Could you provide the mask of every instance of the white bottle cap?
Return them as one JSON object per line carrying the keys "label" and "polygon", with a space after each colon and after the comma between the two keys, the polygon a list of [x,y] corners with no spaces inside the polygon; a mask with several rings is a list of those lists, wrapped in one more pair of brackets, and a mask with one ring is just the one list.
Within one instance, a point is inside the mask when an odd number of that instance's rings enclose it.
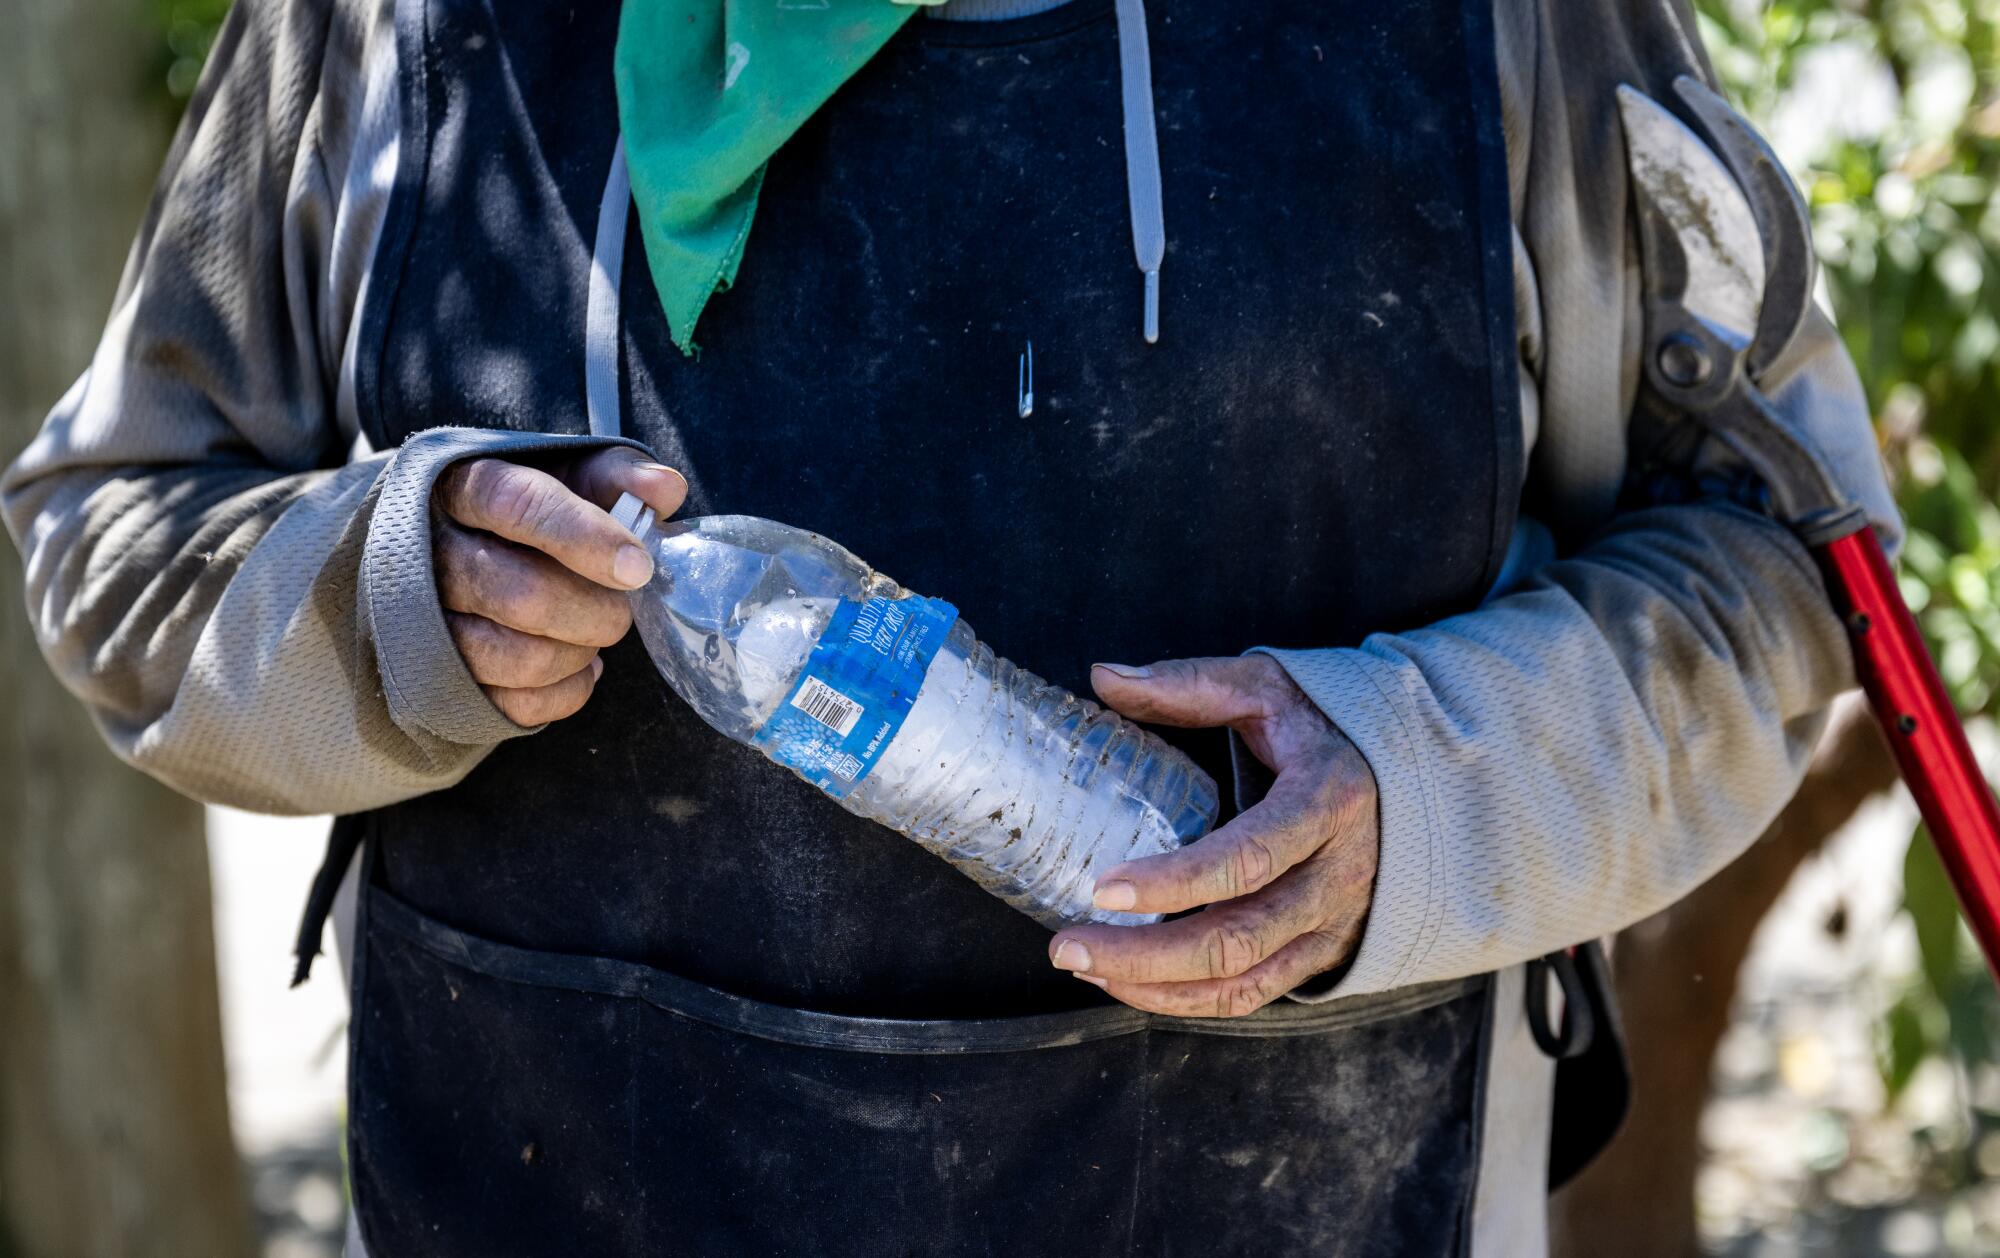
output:
{"label": "white bottle cap", "polygon": [[637,497],[629,492],[621,495],[611,512],[613,520],[631,532],[637,537],[642,537],[655,521],[657,514]]}

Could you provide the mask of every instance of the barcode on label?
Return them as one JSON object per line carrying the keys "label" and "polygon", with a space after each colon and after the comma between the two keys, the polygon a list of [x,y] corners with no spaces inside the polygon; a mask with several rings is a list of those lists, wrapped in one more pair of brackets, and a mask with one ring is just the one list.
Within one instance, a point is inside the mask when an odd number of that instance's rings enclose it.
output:
{"label": "barcode on label", "polygon": [[808,677],[791,700],[791,704],[844,738],[852,731],[863,712],[863,706],[816,678]]}

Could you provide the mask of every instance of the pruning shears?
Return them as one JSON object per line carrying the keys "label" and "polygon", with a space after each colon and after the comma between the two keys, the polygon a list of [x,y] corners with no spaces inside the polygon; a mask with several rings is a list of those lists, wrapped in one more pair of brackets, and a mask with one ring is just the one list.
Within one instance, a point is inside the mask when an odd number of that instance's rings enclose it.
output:
{"label": "pruning shears", "polygon": [[1762,387],[1797,336],[1808,312],[1814,273],[1809,218],[1796,186],[1764,140],[1717,93],[1685,75],[1672,84],[1680,114],[1631,87],[1618,90],[1637,214],[1644,285],[1644,387],[1660,414],[1694,423],[1734,451],[1763,480],[1772,514],[1795,532],[1813,553],[1852,643],[1856,671],[1991,969],[2000,976],[2000,813],[1880,543],[1860,504],[1844,494],[1809,435],[1795,429],[1774,409]]}

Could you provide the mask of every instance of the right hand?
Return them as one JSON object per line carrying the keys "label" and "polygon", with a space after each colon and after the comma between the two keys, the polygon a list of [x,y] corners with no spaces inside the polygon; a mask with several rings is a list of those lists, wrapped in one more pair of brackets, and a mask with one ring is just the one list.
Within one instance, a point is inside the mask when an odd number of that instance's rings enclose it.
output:
{"label": "right hand", "polygon": [[607,512],[623,492],[632,492],[665,519],[683,504],[688,487],[681,474],[627,447],[615,447],[542,468],[482,457],[453,464],[439,479],[434,490],[433,545],[438,592],[452,638],[473,676],[499,710],[518,725],[533,726],[571,716],[586,703],[604,666],[597,652],[621,640],[632,624],[626,592],[645,584],[653,573],[650,556]]}

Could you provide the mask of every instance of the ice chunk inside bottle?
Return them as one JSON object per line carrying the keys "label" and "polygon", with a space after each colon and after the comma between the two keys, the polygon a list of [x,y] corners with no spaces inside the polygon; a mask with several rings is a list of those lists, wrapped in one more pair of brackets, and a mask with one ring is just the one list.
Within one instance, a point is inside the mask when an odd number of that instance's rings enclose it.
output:
{"label": "ice chunk inside bottle", "polygon": [[632,595],[636,627],[665,680],[707,723],[811,780],[850,811],[900,832],[1050,928],[1085,920],[1133,925],[1157,916],[1099,910],[1090,903],[1097,877],[1122,861],[1169,851],[1206,833],[1216,815],[1216,786],[1188,757],[1131,723],[994,655],[946,603],[913,595],[824,537],[760,518],[716,515],[661,524],[629,494],[613,513],[642,539],[656,561],[653,581]]}

